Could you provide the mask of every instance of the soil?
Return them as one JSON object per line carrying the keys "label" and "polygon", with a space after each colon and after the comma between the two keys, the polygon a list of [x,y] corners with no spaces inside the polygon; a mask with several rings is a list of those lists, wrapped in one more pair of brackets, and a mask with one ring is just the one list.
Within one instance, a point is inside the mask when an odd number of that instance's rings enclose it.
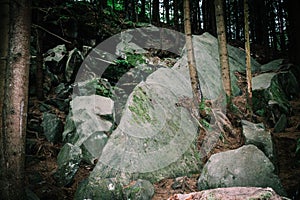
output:
{"label": "soil", "polygon": [[[65,187],[60,187],[56,185],[56,181],[53,176],[57,167],[56,158],[60,149],[63,144],[54,144],[49,142],[41,135],[33,131],[28,131],[27,140],[34,144],[27,150],[26,161],[26,186],[38,196],[42,200],[50,199],[65,200],[72,200],[79,183],[83,180],[88,177],[94,166],[82,162],[73,182],[69,185]],[[284,132],[280,133],[272,133],[278,159],[277,170],[282,183],[288,194],[288,197],[294,200],[299,199],[300,179],[300,157],[297,158],[295,153],[297,140],[300,136],[300,97],[290,102],[293,108],[292,116],[289,117],[288,126]],[[166,199],[173,194],[186,193],[197,191],[197,180],[201,174],[195,174],[189,177],[179,177],[175,179],[164,179],[154,184],[155,188],[155,194],[152,199],[157,200]],[[206,162],[210,155],[219,152],[237,148],[243,144],[243,139],[241,136],[241,129],[236,116],[229,113],[228,117],[233,123],[234,128],[233,132],[229,133],[221,140],[217,144],[208,157],[204,158]],[[41,119],[41,113],[36,109],[38,101],[31,99],[31,105],[29,114]],[[241,99],[237,99],[235,103],[242,106]],[[56,113],[64,119],[63,113]]]}

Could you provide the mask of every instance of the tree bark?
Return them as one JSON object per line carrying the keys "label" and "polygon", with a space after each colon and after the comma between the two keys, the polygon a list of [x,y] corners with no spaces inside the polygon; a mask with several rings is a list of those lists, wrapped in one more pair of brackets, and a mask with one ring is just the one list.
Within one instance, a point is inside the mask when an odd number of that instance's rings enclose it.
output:
{"label": "tree bark", "polygon": [[289,57],[292,62],[299,65],[300,67],[300,53],[299,55],[300,49],[300,37],[299,39],[300,31],[300,21],[299,23],[300,14],[299,9],[300,11],[300,3],[299,1],[295,1],[289,0],[288,2],[287,0],[288,13],[289,27],[288,25],[289,35]]}
{"label": "tree bark", "polygon": [[[215,0],[215,12],[216,16],[217,32],[218,38],[219,52],[220,64],[221,68],[222,78],[224,89],[228,98],[229,98],[230,101],[231,95],[231,85],[230,70],[229,63],[227,46],[226,33],[224,17],[223,6],[223,0]],[[230,102],[229,100],[228,105]]]}
{"label": "tree bark", "polygon": [[145,22],[146,20],[146,4],[145,0],[141,0],[141,10],[139,19],[141,22]]}
{"label": "tree bark", "polygon": [[180,0],[174,0],[173,4],[174,6],[174,26],[177,31],[179,31],[179,21],[178,6],[178,1]]}
{"label": "tree bark", "polygon": [[204,31],[206,31],[215,36],[217,35],[215,19],[215,14],[214,1],[212,0],[203,0],[202,5],[202,11],[203,15]]}
{"label": "tree bark", "polygon": [[170,9],[169,0],[164,0],[163,4],[164,2],[165,11],[166,23],[169,24],[170,24]]}
{"label": "tree bark", "polygon": [[2,194],[5,189],[3,186],[5,186],[4,177],[4,172],[3,167],[5,166],[4,151],[4,147],[3,145],[5,141],[2,134],[4,129],[3,122],[3,111],[4,99],[5,77],[5,73],[7,65],[8,50],[8,46],[9,26],[9,2],[6,0],[0,0],[0,18],[1,16],[0,25],[0,36],[1,34],[0,41],[0,135],[0,187],[0,194]]}
{"label": "tree bark", "polygon": [[24,182],[25,150],[26,127],[28,95],[28,82],[30,58],[29,47],[30,49],[30,21],[31,17],[30,2],[29,0],[20,0],[18,1],[10,1],[9,8],[10,15],[9,16],[10,22],[9,31],[9,46],[8,61],[5,75],[4,98],[4,103],[2,112],[1,153],[1,175],[0,188],[1,197],[6,200],[25,199]]}
{"label": "tree bark", "polygon": [[245,42],[246,60],[246,67],[247,85],[247,103],[250,109],[250,112],[252,112],[252,81],[251,62],[250,47],[249,28],[249,23],[248,19],[249,17],[248,0],[244,0],[244,15],[245,33]]}
{"label": "tree bark", "polygon": [[160,14],[159,9],[159,0],[153,0],[152,11],[152,23],[155,23],[153,24],[158,25],[160,21],[160,17],[159,12]]}
{"label": "tree bark", "polygon": [[194,103],[193,114],[196,115],[197,119],[200,119],[200,115],[198,107],[203,98],[202,94],[196,66],[193,44],[192,40],[192,36],[190,20],[190,15],[189,0],[183,0],[184,14],[184,25],[186,38],[186,42],[187,58],[190,76],[191,83]]}

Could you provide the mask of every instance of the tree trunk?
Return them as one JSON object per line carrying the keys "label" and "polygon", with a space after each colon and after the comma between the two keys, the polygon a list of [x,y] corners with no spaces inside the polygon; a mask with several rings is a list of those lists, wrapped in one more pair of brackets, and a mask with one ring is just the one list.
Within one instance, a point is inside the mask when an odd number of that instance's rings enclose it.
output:
{"label": "tree trunk", "polygon": [[279,1],[277,2],[278,18],[278,26],[280,27],[278,27],[280,35],[280,49],[283,53],[286,49],[286,42],[285,37],[286,35],[284,21],[284,13],[282,3],[283,2]]}
{"label": "tree trunk", "polygon": [[252,113],[252,78],[251,65],[250,48],[249,29],[249,23],[248,19],[249,15],[248,2],[248,0],[244,0],[244,15],[245,33],[245,42],[246,60],[246,67],[247,85],[247,102],[250,109],[250,113]]}
{"label": "tree trunk", "polygon": [[1,34],[0,41],[0,135],[0,188],[0,194],[3,194],[5,189],[5,180],[4,178],[5,174],[3,168],[4,170],[5,163],[4,154],[4,150],[5,150],[3,145],[5,141],[2,134],[4,129],[3,122],[3,117],[4,119],[3,112],[4,98],[5,78],[5,74],[7,66],[8,48],[9,38],[8,40],[9,32],[9,5],[7,0],[0,0],[0,18],[1,16],[0,25],[0,36]]}
{"label": "tree trunk", "polygon": [[29,73],[30,55],[29,51],[30,47],[30,21],[31,17],[30,8],[30,1],[26,0],[20,0],[18,1],[10,1],[9,8],[10,15],[9,16],[10,22],[8,62],[5,74],[4,99],[4,103],[2,113],[2,121],[3,127],[1,133],[2,142],[1,144],[1,177],[0,188],[1,198],[6,200],[25,199],[24,182],[25,150],[26,127],[28,95],[28,79]]}
{"label": "tree trunk", "polygon": [[173,4],[174,2],[174,26],[177,31],[179,31],[179,20],[178,5],[178,1],[180,0],[174,0]]}
{"label": "tree trunk", "polygon": [[164,0],[165,13],[166,21],[167,24],[170,24],[170,11],[169,0]]}
{"label": "tree trunk", "polygon": [[289,0],[291,1],[287,1],[288,13],[289,27],[288,25],[289,35],[289,57],[292,62],[299,65],[300,67],[300,54],[299,56],[300,48],[300,37],[299,39],[300,33],[300,21],[299,23],[300,15],[300,11],[299,13],[300,7],[300,1],[295,1]]}
{"label": "tree trunk", "polygon": [[197,72],[195,59],[193,46],[191,28],[190,19],[190,15],[189,0],[183,0],[184,6],[184,24],[186,39],[186,43],[187,57],[189,70],[193,95],[194,104],[193,106],[194,114],[196,115],[197,119],[200,119],[200,115],[198,107],[203,98],[202,94],[199,80],[198,76],[198,72]]}
{"label": "tree trunk", "polygon": [[204,31],[206,31],[215,36],[217,35],[215,19],[215,14],[214,1],[212,0],[203,0],[202,6],[202,10],[204,22]]}
{"label": "tree trunk", "polygon": [[241,32],[241,22],[240,17],[241,19],[240,4],[240,0],[236,0],[235,5],[235,28],[236,26],[235,35],[235,39],[239,41],[241,38],[242,37]]}
{"label": "tree trunk", "polygon": [[[221,69],[223,85],[227,96],[230,101],[231,95],[231,85],[230,72],[228,55],[227,46],[226,33],[224,17],[223,6],[223,0],[215,0],[215,8],[216,18],[217,30],[219,49],[219,54]],[[231,104],[229,100],[228,105]]]}
{"label": "tree trunk", "polygon": [[152,11],[152,22],[153,24],[158,25],[160,21],[160,17],[159,12],[160,14],[159,7],[159,0],[153,0]]}
{"label": "tree trunk", "polygon": [[255,0],[254,3],[255,10],[253,10],[253,13],[256,13],[252,16],[253,18],[255,32],[253,34],[255,35],[255,39],[256,43],[266,46],[268,46],[268,24],[268,18],[266,6],[266,2],[261,0]]}
{"label": "tree trunk", "polygon": [[[43,84],[43,77],[44,79],[43,72],[43,45],[44,35],[37,27],[36,30],[36,47],[37,51],[36,66],[36,95],[39,100],[43,100],[44,99]],[[40,11],[37,11],[37,23],[39,24],[43,27]]]}
{"label": "tree trunk", "polygon": [[144,22],[146,21],[146,4],[145,0],[141,0],[141,10],[140,14],[139,21]]}

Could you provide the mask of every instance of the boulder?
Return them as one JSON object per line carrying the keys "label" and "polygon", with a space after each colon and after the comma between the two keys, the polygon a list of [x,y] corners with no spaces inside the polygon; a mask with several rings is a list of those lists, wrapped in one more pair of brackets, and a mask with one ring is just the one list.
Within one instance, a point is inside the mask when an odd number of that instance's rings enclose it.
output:
{"label": "boulder", "polygon": [[88,178],[83,181],[79,184],[76,192],[74,196],[74,200],[93,199],[105,199],[110,200],[108,199],[120,200],[124,199],[124,192],[121,184],[115,178],[99,179],[94,179]]}
{"label": "boulder", "polygon": [[[196,66],[199,73],[199,79],[204,97],[208,99],[214,99],[218,98],[223,91],[222,79],[221,77],[219,56],[218,47],[218,43],[217,39],[208,33],[205,33],[201,35],[193,35],[193,41],[194,51],[196,59]],[[238,86],[237,81],[237,77],[233,74],[237,71],[241,72],[245,72],[245,52],[240,49],[228,45],[228,50],[230,70],[231,79],[232,93],[235,96],[239,95],[241,92]],[[189,77],[189,72],[187,68],[187,62],[186,51],[184,51],[183,55],[173,68],[178,71],[184,76],[188,79]],[[256,72],[260,71],[260,66],[261,66],[258,62],[251,58],[251,63],[252,71]]]}
{"label": "boulder", "polygon": [[[297,79],[297,67],[291,64],[285,64],[282,59],[278,59],[266,64],[261,67],[263,73],[256,76],[252,78],[253,100],[253,109],[255,113],[266,118],[272,126],[277,125],[276,131],[285,129],[286,123],[284,118],[289,116],[291,111],[291,107],[288,101],[294,98],[298,95],[300,91],[300,87],[299,83]],[[280,119],[280,122],[277,121]],[[281,115],[284,114],[285,116]]]}
{"label": "boulder", "polygon": [[268,158],[275,164],[274,147],[272,140],[272,137],[270,131],[265,130],[263,123],[254,124],[254,123],[244,120],[242,120],[242,125],[243,131],[242,133],[245,139],[245,143],[246,145],[251,144],[255,145],[257,147],[262,151],[263,151]]}
{"label": "boulder", "polygon": [[154,194],[154,187],[149,181],[140,179],[136,181],[134,181],[127,185],[123,185],[119,180],[115,178],[97,179],[88,178],[83,181],[79,185],[74,198],[75,200],[90,199],[109,199],[120,200],[124,199],[137,200],[147,200],[151,199]]}
{"label": "boulder", "polygon": [[54,176],[57,181],[58,186],[65,186],[71,183],[79,167],[79,163],[81,162],[82,153],[81,149],[77,146],[73,145],[69,143],[66,143],[62,148],[59,153],[57,157],[57,163],[58,167],[56,172],[55,172]]}
{"label": "boulder", "polygon": [[83,160],[88,163],[93,164],[95,164],[96,160],[97,159],[98,159],[101,154],[104,147],[108,139],[107,135],[102,132],[96,132],[94,133],[84,141],[80,147],[81,147],[83,155]]}
{"label": "boulder", "polygon": [[149,181],[140,179],[136,181],[135,181],[125,188],[126,199],[135,200],[147,200],[151,199],[154,194],[154,187]]}
{"label": "boulder", "polygon": [[281,114],[280,118],[279,118],[274,127],[273,132],[276,133],[283,132],[287,126],[288,124],[288,120],[286,114]]}
{"label": "boulder", "polygon": [[[79,96],[74,98],[71,102],[71,110],[67,116],[65,128],[63,134],[63,141],[68,142],[79,147],[82,147],[83,153],[83,159],[89,163],[93,163],[95,159],[98,159],[107,140],[107,136],[106,134],[110,132],[113,126],[114,113],[113,108],[113,101],[109,98],[96,95],[89,96]],[[111,121],[106,120],[110,119]]]}
{"label": "boulder", "polygon": [[278,117],[278,115],[274,109],[272,109],[274,105],[278,106],[278,109],[280,113],[290,114],[290,105],[287,98],[286,97],[278,79],[280,75],[277,73],[271,72],[269,73],[264,73],[252,78],[253,100],[253,110],[258,114],[268,115],[268,112],[271,112],[272,114],[276,119],[272,120],[277,121],[280,115]]}
{"label": "boulder", "polygon": [[259,150],[256,146],[252,145],[246,145],[237,149],[219,153],[212,155],[202,170],[201,175],[198,181],[198,189],[203,190],[216,188],[223,187],[269,187],[275,190],[279,194],[284,196],[286,194],[278,176],[274,172],[274,166],[269,159],[265,156],[263,152]]}
{"label": "boulder", "polygon": [[220,188],[208,190],[204,190],[199,192],[195,192],[187,194],[176,194],[167,199],[170,200],[208,200],[212,199],[233,200],[243,200],[247,199],[260,200],[260,199],[265,200],[265,199],[272,200],[282,200],[287,198],[282,197],[275,193],[275,191],[271,188],[249,187],[231,187],[229,188]]}
{"label": "boulder", "polygon": [[45,135],[47,140],[54,143],[61,141],[63,128],[63,124],[61,120],[54,114],[46,112],[44,113],[43,114],[43,120],[41,125],[42,125],[44,131],[44,135]]}
{"label": "boulder", "polygon": [[182,95],[191,96],[191,92],[189,80],[184,79],[179,73],[174,70],[166,68],[161,68],[147,78],[146,82],[141,82],[130,95],[126,105],[120,122],[116,130],[114,130],[102,152],[97,165],[91,174],[92,177],[101,177],[103,178],[116,176],[120,171],[126,173],[135,174],[135,176],[155,182],[165,177],[173,177],[177,175],[181,175],[199,170],[201,163],[194,141],[197,134],[197,124],[191,118],[189,111],[185,108],[176,106],[176,104]]}

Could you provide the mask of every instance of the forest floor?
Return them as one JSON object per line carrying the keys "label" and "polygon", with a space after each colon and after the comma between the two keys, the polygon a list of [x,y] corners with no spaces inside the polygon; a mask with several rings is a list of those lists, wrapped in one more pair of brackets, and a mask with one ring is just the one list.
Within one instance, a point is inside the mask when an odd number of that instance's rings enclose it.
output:
{"label": "forest floor", "polygon": [[[73,182],[67,187],[60,187],[56,185],[56,181],[53,177],[57,167],[56,159],[60,149],[63,144],[54,144],[47,141],[44,136],[29,132],[27,138],[35,141],[34,147],[26,154],[26,186],[38,196],[42,200],[50,199],[65,200],[72,200],[73,198],[79,183],[84,179],[88,177],[94,166],[82,162]],[[300,163],[296,161],[295,154],[297,138],[300,138],[300,97],[290,102],[293,109],[292,115],[289,119],[289,124],[285,131],[281,133],[272,134],[278,157],[278,173],[283,185],[291,199],[295,200],[300,197],[295,197],[296,191],[299,193],[300,183]],[[155,194],[152,200],[159,200],[166,199],[173,194],[186,193],[197,191],[197,186],[196,184],[200,174],[195,174],[190,177],[181,177],[176,179],[165,179],[155,184]],[[227,141],[223,142],[220,140],[210,154],[237,148],[243,144],[243,139],[241,136],[241,127],[233,123],[236,128],[235,132],[237,133],[235,137],[227,137]],[[29,114],[40,116],[42,115],[35,109],[37,104],[42,103],[35,100],[31,99],[32,102]],[[237,121],[228,114],[232,122]]]}

